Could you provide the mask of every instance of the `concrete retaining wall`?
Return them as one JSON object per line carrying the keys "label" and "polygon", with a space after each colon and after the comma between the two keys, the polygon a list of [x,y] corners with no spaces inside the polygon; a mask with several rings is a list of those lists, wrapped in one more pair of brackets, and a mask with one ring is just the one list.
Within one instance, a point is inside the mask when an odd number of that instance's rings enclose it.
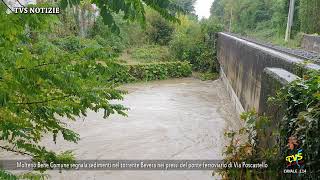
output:
{"label": "concrete retaining wall", "polygon": [[284,113],[284,109],[278,109],[280,108],[269,103],[268,102],[269,97],[272,96],[276,95],[276,92],[289,83],[299,78],[299,77],[283,69],[279,68],[265,68],[262,75],[262,81],[260,94],[259,111],[262,115],[262,113],[266,115],[272,119],[280,119],[283,117]]}
{"label": "concrete retaining wall", "polygon": [[271,120],[270,127],[258,133],[257,135],[259,139],[258,146],[265,148],[271,148],[277,141],[276,136],[273,136],[273,133],[278,129],[280,120],[284,117],[286,108],[285,103],[280,106],[284,108],[279,108],[279,104],[276,105],[268,103],[269,96],[274,96],[279,89],[291,82],[299,78],[299,77],[283,69],[279,68],[265,68],[262,75],[262,80],[260,96],[260,106],[259,113],[267,116]]}
{"label": "concrete retaining wall", "polygon": [[[267,110],[266,103],[260,101],[274,92],[274,88],[264,88],[273,85],[273,84],[262,79],[264,70],[268,67],[281,68],[289,73],[297,74],[298,72],[297,64],[305,62],[304,60],[261,46],[224,33],[219,33],[218,35],[217,52],[218,60],[221,66],[221,76],[227,86],[233,88],[227,88],[233,92],[228,92],[233,98],[236,103],[236,108],[240,104],[244,111],[254,109],[261,114]],[[306,68],[315,69],[320,69],[320,66],[315,64],[308,64]],[[263,97],[260,96],[263,89]],[[284,71],[280,71],[277,73],[284,73]],[[241,110],[241,107],[237,108]]]}
{"label": "concrete retaining wall", "polygon": [[303,48],[309,51],[312,51],[320,53],[320,36],[312,35],[304,35],[302,41],[301,45],[302,47]]}

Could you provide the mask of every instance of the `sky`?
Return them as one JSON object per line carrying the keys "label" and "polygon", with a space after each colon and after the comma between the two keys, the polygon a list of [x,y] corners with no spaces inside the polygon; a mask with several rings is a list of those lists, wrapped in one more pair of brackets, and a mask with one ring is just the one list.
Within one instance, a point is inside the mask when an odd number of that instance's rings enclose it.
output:
{"label": "sky", "polygon": [[195,4],[196,15],[197,14],[199,18],[200,19],[204,17],[207,18],[210,16],[210,9],[212,4],[214,0],[197,0]]}

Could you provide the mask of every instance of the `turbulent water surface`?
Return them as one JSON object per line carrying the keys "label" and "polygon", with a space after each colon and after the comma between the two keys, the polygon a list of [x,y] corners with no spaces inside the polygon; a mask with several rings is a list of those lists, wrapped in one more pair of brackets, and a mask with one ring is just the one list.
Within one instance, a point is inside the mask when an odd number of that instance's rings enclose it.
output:
{"label": "turbulent water surface", "polygon": [[[192,78],[179,79],[126,85],[123,88],[129,92],[121,103],[130,108],[128,112],[128,117],[123,117],[119,115],[114,115],[107,119],[103,119],[103,112],[97,113],[93,112],[89,112],[87,117],[78,119],[78,121],[69,123],[69,127],[79,133],[81,138],[78,144],[68,143],[59,138],[57,144],[52,143],[52,138],[46,138],[42,143],[54,151],[71,150],[75,152],[77,159],[185,159],[222,159],[222,151],[227,142],[223,135],[225,129],[235,129],[239,127],[240,122],[223,85],[220,80],[212,81],[202,81]],[[138,180],[161,179],[179,180],[196,179],[206,180],[207,179],[217,179],[217,177],[212,177],[212,171],[94,171],[63,171],[60,173],[57,171],[48,171],[50,179],[73,180],[92,179],[102,180],[106,179],[115,180]]]}

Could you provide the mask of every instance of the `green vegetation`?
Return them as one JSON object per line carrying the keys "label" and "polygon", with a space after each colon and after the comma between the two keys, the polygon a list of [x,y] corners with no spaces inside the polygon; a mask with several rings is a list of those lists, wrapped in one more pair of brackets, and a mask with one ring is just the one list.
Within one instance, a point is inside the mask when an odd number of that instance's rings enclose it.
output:
{"label": "green vegetation", "polygon": [[172,0],[173,3],[180,7],[183,11],[187,13],[192,14],[196,11],[194,9],[194,5],[196,1],[197,0]]}
{"label": "green vegetation", "polygon": [[280,155],[285,156],[288,152],[288,148],[285,148],[289,138],[295,138],[300,143],[300,147],[303,149],[304,157],[305,162],[308,162],[306,168],[308,172],[305,176],[306,179],[316,179],[320,174],[319,169],[320,167],[318,163],[320,156],[319,140],[320,134],[319,130],[320,108],[320,71],[312,71],[307,73],[300,79],[292,83],[281,90],[273,101],[276,103],[281,102],[286,105],[282,108],[286,108],[285,114],[285,118],[280,122]]}
{"label": "green vegetation", "polygon": [[150,10],[147,14],[147,26],[145,34],[146,32],[147,39],[149,42],[150,43],[161,45],[168,45],[172,37],[172,34],[174,30],[173,23],[169,22],[158,14],[157,12]]}
{"label": "green vegetation", "polygon": [[[145,30],[141,29],[135,29],[139,32],[133,41],[143,41],[135,44],[129,42],[119,59],[121,63],[133,64],[142,63],[150,63],[174,61],[186,61],[190,63],[194,71],[213,73],[218,73],[219,67],[216,57],[215,42],[216,44],[216,33],[223,30],[223,26],[218,21],[210,20],[203,20],[199,21],[195,15],[191,13],[183,14],[178,14],[177,18],[180,23],[173,23],[165,19],[152,9],[146,9],[146,25]],[[184,9],[190,9],[189,5],[191,1],[182,1],[176,0],[177,4],[181,3],[185,5]],[[121,25],[119,29],[124,29],[124,32],[129,32],[128,28]],[[124,39],[128,34],[124,34]],[[189,13],[194,11],[188,10]]]}
{"label": "green vegetation", "polygon": [[[220,173],[224,179],[286,179],[285,175],[282,170],[286,168],[285,157],[289,154],[288,141],[294,141],[294,145],[303,149],[303,156],[307,173],[299,176],[287,176],[291,179],[316,179],[320,177],[319,168],[319,141],[320,97],[320,76],[319,71],[307,73],[300,79],[288,85],[278,92],[276,97],[272,98],[272,105],[284,110],[285,117],[274,122],[270,121],[269,117],[259,116],[253,111],[248,112],[241,114],[241,119],[245,121],[245,126],[238,131],[234,131],[226,132],[226,136],[230,139],[230,144],[226,147],[225,156],[226,163],[233,162],[261,163],[264,160],[268,162],[268,168],[263,170],[259,169],[245,169],[231,168],[222,170]],[[211,10],[211,22],[214,21],[221,23],[226,31],[228,31],[290,47],[299,47],[303,33],[315,34],[320,34],[320,13],[319,8],[320,4],[318,0],[296,0],[291,40],[287,42],[284,41],[290,0],[273,0],[269,1],[261,0],[241,0],[237,1],[229,0],[215,0],[212,5]],[[276,128],[279,132],[275,131]]]}
{"label": "green vegetation", "polygon": [[146,63],[163,62],[172,61],[172,57],[169,51],[168,47],[164,46],[154,45],[143,45],[143,46],[131,48],[126,50],[119,59],[122,60],[122,61],[130,64],[141,63]]}
{"label": "green vegetation", "polygon": [[141,81],[164,80],[164,79],[173,78],[187,77],[191,75],[192,73],[191,65],[187,62],[167,62],[163,63],[157,63],[139,64],[123,65],[119,65],[121,70],[114,73],[114,74],[110,79],[110,81],[114,81],[116,83],[127,83]]}
{"label": "green vegetation", "polygon": [[[39,144],[44,136],[52,136],[53,141],[57,143],[58,136],[69,142],[77,143],[80,138],[79,134],[69,129],[65,123],[59,120],[63,117],[73,120],[80,116],[85,116],[89,110],[95,111],[104,110],[104,118],[115,113],[125,115],[127,108],[111,101],[114,100],[122,100],[125,92],[117,89],[117,81],[114,77],[114,73],[128,68],[119,65],[116,59],[123,50],[132,45],[135,40],[144,38],[132,36],[131,27],[142,31],[145,21],[145,10],[148,6],[167,20],[174,22],[180,21],[168,11],[180,9],[168,0],[162,1],[132,0],[107,2],[96,0],[90,2],[70,1],[61,0],[58,4],[37,4],[36,6],[60,6],[68,9],[62,11],[61,15],[25,14],[6,13],[7,9],[4,4],[0,3],[0,87],[0,149],[28,156],[34,161],[47,162],[70,162],[74,160],[73,153],[68,151],[56,153]],[[183,62],[168,64],[154,64],[149,66],[137,65],[137,67],[130,66],[128,76],[143,80],[165,79],[171,77],[181,77],[190,75],[190,65]],[[44,179],[47,175],[40,173],[28,173],[15,175],[0,169],[0,179]],[[100,17],[93,18],[95,12],[92,8],[91,3],[95,3],[100,9]],[[138,20],[141,26],[136,24],[133,20]],[[80,16],[85,13],[89,16]],[[132,26],[128,24],[132,20]],[[42,172],[46,169],[38,169]]]}
{"label": "green vegetation", "polygon": [[88,3],[82,3],[80,4],[80,0],[71,1],[65,0],[61,0],[59,3],[62,8],[67,8],[70,6],[76,6],[76,8],[79,8],[79,4],[83,7],[88,4],[95,4],[100,10],[100,14],[103,19],[103,22],[110,27],[112,31],[120,33],[120,29],[116,22],[115,17],[114,19],[114,14],[121,14],[122,19],[130,21],[139,21],[143,26],[146,20],[145,13],[146,13],[145,9],[145,5],[150,7],[159,13],[163,17],[173,22],[178,22],[178,19],[174,16],[172,14],[169,10],[175,10],[180,9],[169,0],[156,1],[144,0],[125,0],[109,1],[93,0]]}
{"label": "green vegetation", "polygon": [[241,180],[244,179],[248,180],[253,179],[269,179],[271,176],[273,180],[279,178],[279,162],[281,162],[278,152],[278,147],[277,146],[269,148],[262,148],[259,145],[259,136],[269,137],[275,134],[268,134],[268,130],[271,126],[271,121],[267,117],[263,116],[258,116],[255,111],[249,111],[241,114],[241,120],[244,120],[245,126],[241,128],[237,131],[229,131],[225,132],[225,136],[230,139],[230,143],[226,146],[224,154],[225,156],[224,163],[232,163],[237,162],[241,164],[243,162],[255,164],[264,161],[268,164],[268,168],[264,169],[254,169],[240,168],[236,167],[225,169],[220,170],[219,173],[223,179],[237,179]]}
{"label": "green vegetation", "polygon": [[[53,141],[57,143],[58,136],[62,136],[64,140],[75,143],[81,139],[79,135],[58,119],[64,117],[74,121],[80,116],[85,116],[89,110],[93,111],[104,110],[104,118],[115,113],[126,115],[127,108],[115,102],[122,100],[125,93],[117,88],[119,84],[141,81],[161,80],[171,78],[188,77],[196,70],[201,80],[215,80],[218,76],[219,66],[216,56],[216,33],[225,29],[242,34],[250,34],[277,42],[284,34],[289,1],[281,0],[266,1],[262,0],[215,0],[211,10],[211,18],[199,21],[194,14],[194,0],[120,0],[104,1],[100,0],[84,1],[61,0],[52,4],[40,3],[35,6],[61,6],[62,12],[58,15],[35,14],[31,15],[6,13],[6,8],[2,2],[0,6],[0,143],[0,149],[28,156],[35,161],[49,162],[71,162],[75,159],[71,151],[56,153],[39,144],[44,136],[52,136]],[[286,133],[283,138],[299,134],[306,150],[310,162],[318,157],[315,144],[318,139],[310,136],[317,133],[315,129],[319,114],[319,74],[311,74],[283,91],[282,96],[289,106],[286,116],[289,120],[283,121],[281,126]],[[298,42],[301,31],[309,33],[319,33],[319,17],[317,1],[299,0],[297,6],[293,33]],[[38,173],[30,173],[15,175],[0,169],[0,179],[44,179],[46,174]],[[240,158],[254,158],[258,155],[252,143],[232,149],[227,152],[228,157],[243,151],[250,147],[252,151],[251,155]],[[250,129],[242,130],[251,133],[253,121],[266,121],[266,118],[256,117],[257,120],[246,121],[251,124]],[[317,173],[315,169],[309,169],[312,176]],[[97,11],[91,4],[95,3],[99,10],[99,17]],[[226,172],[226,176],[234,176],[234,173]],[[271,154],[267,152],[263,158],[268,158]],[[248,114],[244,119],[251,119]],[[296,42],[290,42],[294,47]],[[306,122],[314,126],[309,127]]]}
{"label": "green vegetation", "polygon": [[292,29],[292,38],[294,42],[284,42],[290,0],[273,0],[269,1],[261,0],[241,0],[237,1],[229,0],[215,0],[211,8],[211,18],[216,20],[223,24],[226,30],[229,31],[272,42],[276,44],[291,46],[296,47],[300,45],[299,37],[301,37],[299,32],[312,34],[316,33],[320,34],[320,26],[318,22],[320,22],[319,4],[319,0],[296,0],[295,3],[294,19]]}
{"label": "green vegetation", "polygon": [[193,65],[193,69],[197,71],[206,72],[218,72],[218,63],[216,57],[215,42],[216,38],[215,33],[216,33],[222,30],[222,26],[213,21],[209,20],[203,20],[199,23],[191,17],[185,16],[180,17],[181,25],[177,26],[171,42],[170,43],[170,48],[171,52],[176,59],[188,61]]}
{"label": "green vegetation", "polygon": [[[320,104],[320,71],[312,71],[305,74],[303,78],[297,80],[291,83],[279,90],[275,97],[270,98],[270,103],[280,109],[284,109],[284,118],[275,123],[270,121],[269,117],[259,116],[253,111],[241,114],[241,119],[245,120],[245,127],[236,132],[234,131],[226,132],[226,136],[230,139],[230,143],[227,147],[225,153],[226,157],[225,162],[244,161],[250,163],[258,163],[264,160],[269,163],[270,168],[263,170],[251,169],[253,170],[243,169],[224,169],[219,173],[226,179],[268,179],[268,177],[274,177],[274,179],[279,179],[284,178],[283,170],[286,166],[285,157],[289,154],[288,141],[294,140],[296,148],[302,148],[305,165],[304,169],[309,173],[299,175],[305,179],[317,179],[319,176],[319,166],[317,162],[319,161],[319,134]],[[263,140],[268,140],[269,146],[261,146]],[[277,139],[276,143],[270,142]],[[277,132],[274,128],[278,129]],[[247,136],[247,138],[242,138]]]}
{"label": "green vegetation", "polygon": [[213,80],[217,80],[219,77],[219,73],[213,72],[196,72],[194,71],[192,75],[194,77],[203,81]]}
{"label": "green vegetation", "polygon": [[[117,88],[120,84],[141,81],[148,81],[191,76],[193,70],[205,71],[204,80],[213,78],[211,72],[216,72],[218,65],[215,58],[214,33],[218,31],[220,26],[208,21],[198,21],[194,14],[193,0],[158,1],[140,0],[124,0],[103,2],[99,0],[87,1],[70,1],[62,0],[52,4],[39,4],[35,6],[59,6],[63,8],[60,15],[31,15],[6,13],[6,8],[2,2],[0,6],[0,84],[0,133],[1,149],[28,156],[34,161],[49,162],[74,162],[74,156],[72,152],[68,151],[56,153],[39,144],[44,136],[52,136],[53,142],[58,143],[57,136],[62,136],[64,140],[76,143],[80,140],[80,135],[71,130],[59,119],[63,117],[74,120],[81,116],[86,116],[88,111],[104,110],[104,118],[115,113],[126,115],[127,108],[112,100],[122,100],[125,93]],[[46,169],[39,169],[39,173],[12,174],[0,169],[0,179],[46,179],[46,175],[42,173]],[[100,16],[96,16],[96,11],[90,3],[95,3],[100,11]],[[180,44],[185,55],[180,56]]]}
{"label": "green vegetation", "polygon": [[215,80],[219,78],[219,74],[217,73],[208,72],[204,73],[201,73],[200,76],[199,76],[202,81],[213,80]]}
{"label": "green vegetation", "polygon": [[315,33],[320,34],[320,14],[319,16],[320,2],[317,0],[300,0],[300,8],[299,15],[301,22],[301,31],[306,33],[313,34]]}

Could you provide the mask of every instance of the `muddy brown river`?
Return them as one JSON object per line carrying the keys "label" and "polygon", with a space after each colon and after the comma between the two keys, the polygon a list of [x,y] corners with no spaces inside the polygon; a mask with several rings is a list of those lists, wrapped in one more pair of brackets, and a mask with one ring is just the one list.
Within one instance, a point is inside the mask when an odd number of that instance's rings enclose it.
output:
{"label": "muddy brown river", "polygon": [[[129,92],[121,103],[130,108],[128,112],[128,117],[123,117],[119,115],[114,115],[107,119],[103,119],[103,112],[97,113],[93,112],[89,112],[87,117],[79,119],[78,121],[69,123],[69,127],[80,134],[81,140],[76,144],[66,142],[59,139],[57,144],[52,143],[52,138],[45,139],[42,143],[51,149],[57,151],[73,150],[77,159],[164,159],[223,159],[222,153],[227,141],[223,134],[226,129],[237,129],[240,125],[240,121],[231,101],[226,92],[221,80],[211,81],[202,81],[192,78],[186,78],[145,83],[130,84],[123,87]],[[47,171],[51,179],[58,180],[159,180],[196,180],[219,179],[219,176],[212,176],[212,171],[109,171],[92,171],[63,171],[60,173],[57,171]]]}

